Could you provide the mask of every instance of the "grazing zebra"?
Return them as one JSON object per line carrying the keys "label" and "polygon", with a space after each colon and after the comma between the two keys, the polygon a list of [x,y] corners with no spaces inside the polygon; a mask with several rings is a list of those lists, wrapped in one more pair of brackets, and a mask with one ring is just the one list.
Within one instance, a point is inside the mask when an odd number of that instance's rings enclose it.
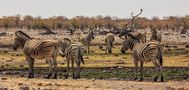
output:
{"label": "grazing zebra", "polygon": [[30,37],[28,35],[21,31],[16,31],[15,34],[13,49],[16,50],[19,48],[22,48],[24,53],[26,57],[26,61],[28,62],[29,69],[29,73],[28,78],[33,78],[34,76],[34,63],[35,59],[46,59],[48,61],[49,67],[49,72],[47,77],[45,78],[50,78],[52,75],[54,70],[54,74],[53,78],[57,78],[57,61],[56,61],[58,49],[58,43],[54,41],[42,40],[37,40]]}
{"label": "grazing zebra", "polygon": [[90,51],[90,45],[93,38],[94,40],[94,34],[93,30],[90,30],[85,37],[84,37],[80,40],[83,45],[84,45],[86,49],[85,49],[87,52],[88,54]]}
{"label": "grazing zebra", "polygon": [[[146,43],[146,33],[134,32],[130,32],[130,34],[131,34],[136,37],[136,38],[140,40],[140,42],[145,43]],[[124,39],[123,44],[121,48],[121,53],[123,53],[124,55],[125,51],[127,51],[127,47],[125,47],[124,43],[127,43],[125,42],[126,40],[125,41]]]}
{"label": "grazing zebra", "polygon": [[157,34],[157,28],[153,28],[151,29],[152,33],[152,37],[151,35],[150,40],[151,41],[155,40],[160,42],[161,44],[161,40],[162,38],[160,34]]}
{"label": "grazing zebra", "polygon": [[[60,51],[62,55],[66,57],[67,65],[67,71],[65,77],[67,80],[69,73],[69,64],[71,61],[72,76],[74,79],[79,79],[80,77],[80,70],[81,72],[80,65],[81,61],[84,65],[85,64],[83,59],[82,48],[79,44],[71,44],[71,41],[69,39],[65,38],[63,38],[65,39],[60,41],[59,39],[60,46],[60,50],[62,51]],[[75,77],[74,70],[74,62],[76,63],[77,67],[77,73]]]}
{"label": "grazing zebra", "polygon": [[137,38],[131,34],[129,32],[126,36],[125,42],[124,45],[127,49],[131,49],[132,53],[132,57],[134,62],[135,68],[135,76],[134,80],[138,79],[137,78],[138,70],[138,64],[140,61],[140,70],[141,76],[140,81],[144,80],[143,79],[143,64],[144,62],[148,62],[152,61],[156,68],[156,75],[154,79],[154,81],[158,81],[157,80],[160,74],[161,76],[161,81],[163,81],[162,66],[163,62],[162,55],[162,51],[160,45],[160,43],[156,41],[152,41],[147,43],[141,43],[138,38]]}
{"label": "grazing zebra", "polygon": [[109,52],[107,53],[112,53],[112,49],[114,40],[114,35],[109,35],[105,37],[106,49],[106,53]]}

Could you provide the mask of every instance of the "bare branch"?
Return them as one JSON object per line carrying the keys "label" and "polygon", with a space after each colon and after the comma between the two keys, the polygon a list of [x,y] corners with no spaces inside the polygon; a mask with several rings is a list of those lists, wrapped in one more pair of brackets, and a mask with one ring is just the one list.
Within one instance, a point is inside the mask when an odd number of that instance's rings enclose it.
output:
{"label": "bare branch", "polygon": [[142,14],[143,9],[140,9],[140,13],[134,16],[134,14],[133,16],[134,12],[131,13],[131,17],[132,17],[131,21],[130,21],[126,24],[129,25],[131,23],[132,23],[131,26],[130,30],[134,29],[133,28],[133,26],[135,18]]}

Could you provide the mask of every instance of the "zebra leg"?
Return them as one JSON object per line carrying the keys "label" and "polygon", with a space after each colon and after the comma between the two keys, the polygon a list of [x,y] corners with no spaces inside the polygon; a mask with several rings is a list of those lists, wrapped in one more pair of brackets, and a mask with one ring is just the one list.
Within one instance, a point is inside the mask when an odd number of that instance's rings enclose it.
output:
{"label": "zebra leg", "polygon": [[80,65],[80,61],[79,60],[76,62],[77,66],[77,74],[76,79],[80,79],[80,72],[81,70]]}
{"label": "zebra leg", "polygon": [[112,53],[112,48],[110,48],[109,53]]}
{"label": "zebra leg", "polygon": [[161,71],[161,67],[157,60],[152,60],[152,61],[155,66],[155,73],[156,75],[154,77],[154,81],[157,82],[159,75]]}
{"label": "zebra leg", "polygon": [[90,49],[89,48],[91,47],[87,46],[87,53],[90,53]]}
{"label": "zebra leg", "polygon": [[108,47],[107,49],[107,45],[106,43],[106,48],[105,53],[107,53]]}
{"label": "zebra leg", "polygon": [[141,77],[140,77],[139,81],[143,81],[143,63],[144,62],[140,61],[140,73]]}
{"label": "zebra leg", "polygon": [[67,65],[66,70],[67,68],[66,72],[65,79],[67,79],[69,74],[69,59],[65,59],[67,60]]}
{"label": "zebra leg", "polygon": [[74,72],[74,59],[71,59],[71,63],[72,67],[71,66],[72,72],[72,78],[75,79],[76,79]]}
{"label": "zebra leg", "polygon": [[57,52],[56,50],[53,56],[53,60],[54,70],[54,74],[53,79],[57,79]]}
{"label": "zebra leg", "polygon": [[47,76],[45,78],[49,79],[52,75],[53,67],[53,62],[51,57],[49,58],[47,58],[47,59],[49,66],[49,72]]}
{"label": "zebra leg", "polygon": [[135,67],[134,70],[135,68],[135,75],[133,80],[137,80],[138,70],[138,60],[134,59],[134,63]]}
{"label": "zebra leg", "polygon": [[57,62],[55,58],[53,62],[54,66],[54,74],[53,79],[57,79]]}
{"label": "zebra leg", "polygon": [[26,60],[28,63],[29,69],[29,73],[28,78],[33,78],[34,76],[34,59],[27,56],[26,55]]}
{"label": "zebra leg", "polygon": [[162,82],[164,82],[164,79],[162,70],[162,66],[160,66],[161,79],[159,80]]}

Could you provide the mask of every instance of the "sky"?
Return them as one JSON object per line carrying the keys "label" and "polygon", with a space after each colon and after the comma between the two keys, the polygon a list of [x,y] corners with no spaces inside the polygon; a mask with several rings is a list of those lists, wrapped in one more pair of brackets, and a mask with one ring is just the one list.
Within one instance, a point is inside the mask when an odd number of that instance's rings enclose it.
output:
{"label": "sky", "polygon": [[151,18],[155,16],[157,16],[161,18],[163,17],[170,16],[180,16],[189,15],[189,0],[0,0],[0,17],[5,16],[11,16],[19,14],[21,15],[25,15],[40,16],[44,18],[55,16],[61,16],[59,15],[65,16],[69,18],[76,16],[82,16],[80,15],[87,16],[95,16],[99,15],[106,16],[114,16],[120,18],[128,18],[130,17],[130,13],[133,12],[138,13],[141,8],[144,10],[141,16],[144,17]]}

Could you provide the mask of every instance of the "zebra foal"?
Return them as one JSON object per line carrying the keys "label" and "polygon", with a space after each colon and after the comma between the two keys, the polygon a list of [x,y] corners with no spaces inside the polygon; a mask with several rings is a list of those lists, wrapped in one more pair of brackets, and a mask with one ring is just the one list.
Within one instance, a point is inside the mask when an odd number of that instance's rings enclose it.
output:
{"label": "zebra foal", "polygon": [[94,40],[94,34],[93,30],[90,30],[85,37],[81,38],[80,42],[84,45],[86,49],[84,49],[88,52],[86,53],[90,53],[90,45],[93,38]]}
{"label": "zebra foal", "polygon": [[112,49],[114,41],[114,39],[115,39],[113,35],[109,35],[105,37],[106,51],[104,52],[108,53],[106,52],[111,53],[112,53]]}
{"label": "zebra foal", "polygon": [[[69,75],[69,65],[71,61],[72,76],[73,79],[79,79],[80,77],[80,72],[81,70],[80,65],[81,61],[84,65],[85,64],[83,59],[82,48],[79,44],[71,44],[71,41],[69,39],[65,38],[63,40],[59,40],[60,46],[60,50],[61,50],[60,52],[62,55],[66,57],[67,65],[67,69],[65,77],[67,79]],[[75,77],[74,68],[74,62],[76,63],[77,69],[76,75]]]}
{"label": "zebra foal", "polygon": [[153,41],[146,43],[141,43],[138,38],[137,38],[131,34],[129,32],[126,36],[124,43],[125,42],[123,45],[128,49],[131,49],[132,53],[132,56],[135,67],[135,75],[134,80],[138,79],[137,78],[138,70],[138,64],[140,61],[140,76],[141,76],[139,80],[142,81],[143,79],[143,63],[145,62],[149,62],[151,61],[155,66],[156,74],[154,78],[154,81],[157,81],[160,74],[160,81],[165,81],[163,80],[162,67],[163,63],[162,52],[159,42],[155,41]]}
{"label": "zebra foal", "polygon": [[154,41],[153,40],[157,41],[161,43],[161,40],[162,38],[160,34],[157,34],[157,28],[153,28],[151,29],[152,33],[152,34],[150,38],[150,41]]}
{"label": "zebra foal", "polygon": [[53,78],[57,78],[57,61],[56,61],[58,49],[58,43],[53,41],[43,40],[37,40],[32,38],[25,33],[21,31],[16,31],[15,34],[13,49],[16,50],[19,48],[23,49],[24,55],[25,53],[26,60],[28,63],[29,69],[29,73],[28,78],[33,78],[34,76],[34,63],[35,59],[46,59],[48,61],[49,67],[49,72],[47,77],[45,78],[50,78],[52,76],[53,72],[54,74]]}

